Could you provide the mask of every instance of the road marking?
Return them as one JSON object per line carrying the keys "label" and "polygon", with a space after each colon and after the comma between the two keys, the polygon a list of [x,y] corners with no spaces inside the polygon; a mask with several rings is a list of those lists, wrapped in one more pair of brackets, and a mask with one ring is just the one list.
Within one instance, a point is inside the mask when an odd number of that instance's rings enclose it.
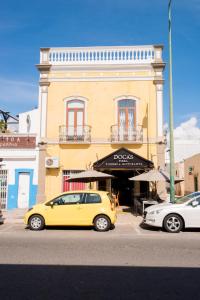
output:
{"label": "road marking", "polygon": [[137,225],[135,228],[134,226],[134,229],[137,235],[142,235],[142,233]]}

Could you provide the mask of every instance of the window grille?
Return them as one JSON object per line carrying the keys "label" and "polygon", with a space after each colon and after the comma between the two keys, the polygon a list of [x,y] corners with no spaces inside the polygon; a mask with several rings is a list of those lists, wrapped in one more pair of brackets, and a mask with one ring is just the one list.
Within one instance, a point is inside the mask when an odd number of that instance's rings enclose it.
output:
{"label": "window grille", "polygon": [[70,182],[66,181],[70,176],[81,172],[85,170],[64,170],[63,173],[63,192],[69,191],[80,190],[84,190],[86,186],[86,184],[82,182]]}
{"label": "window grille", "polygon": [[2,209],[6,209],[7,207],[7,182],[8,170],[0,169],[0,206]]}

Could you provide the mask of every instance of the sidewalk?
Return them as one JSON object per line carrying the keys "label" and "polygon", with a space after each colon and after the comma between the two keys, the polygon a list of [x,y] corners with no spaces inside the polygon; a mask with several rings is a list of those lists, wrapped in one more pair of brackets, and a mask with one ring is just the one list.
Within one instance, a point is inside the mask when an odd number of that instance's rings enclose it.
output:
{"label": "sidewalk", "polygon": [[[117,220],[116,224],[117,226],[130,225],[136,226],[140,224],[142,221],[142,217],[140,216],[134,216],[131,212],[127,211],[127,212],[120,208],[121,209],[117,209]],[[3,212],[4,223],[6,224],[23,224],[23,219],[25,212],[26,214],[27,209],[12,209],[14,210],[4,211]]]}
{"label": "sidewalk", "polygon": [[127,225],[131,225],[135,227],[135,226],[139,226],[139,225],[142,221],[143,220],[142,216],[137,216],[137,217],[130,212],[126,212],[119,210],[117,210],[117,221],[115,225],[118,226],[118,225],[120,226]]}
{"label": "sidewalk", "polygon": [[21,224],[19,223],[23,224],[23,219],[25,212],[26,214],[27,209],[12,209],[14,210],[3,211],[3,215],[4,221],[5,224],[12,223],[12,224],[16,223],[17,224]]}

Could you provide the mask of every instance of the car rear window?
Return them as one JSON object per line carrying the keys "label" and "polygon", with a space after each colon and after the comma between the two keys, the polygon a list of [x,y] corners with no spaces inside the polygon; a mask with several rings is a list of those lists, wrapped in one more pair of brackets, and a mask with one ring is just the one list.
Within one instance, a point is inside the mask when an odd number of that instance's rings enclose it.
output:
{"label": "car rear window", "polygon": [[96,203],[101,203],[101,199],[100,195],[99,195],[95,193],[88,193],[87,195],[86,193],[85,202],[85,203],[89,204]]}

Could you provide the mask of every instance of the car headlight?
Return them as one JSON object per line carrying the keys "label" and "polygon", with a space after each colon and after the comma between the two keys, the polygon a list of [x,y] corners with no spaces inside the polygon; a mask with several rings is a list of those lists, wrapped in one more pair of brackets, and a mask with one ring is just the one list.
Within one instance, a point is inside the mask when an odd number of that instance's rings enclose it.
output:
{"label": "car headlight", "polygon": [[155,211],[151,211],[148,213],[152,215],[155,214],[159,214],[162,210],[163,209],[159,209]]}
{"label": "car headlight", "polygon": [[32,206],[31,208],[29,208],[27,212],[31,211],[33,208]]}

